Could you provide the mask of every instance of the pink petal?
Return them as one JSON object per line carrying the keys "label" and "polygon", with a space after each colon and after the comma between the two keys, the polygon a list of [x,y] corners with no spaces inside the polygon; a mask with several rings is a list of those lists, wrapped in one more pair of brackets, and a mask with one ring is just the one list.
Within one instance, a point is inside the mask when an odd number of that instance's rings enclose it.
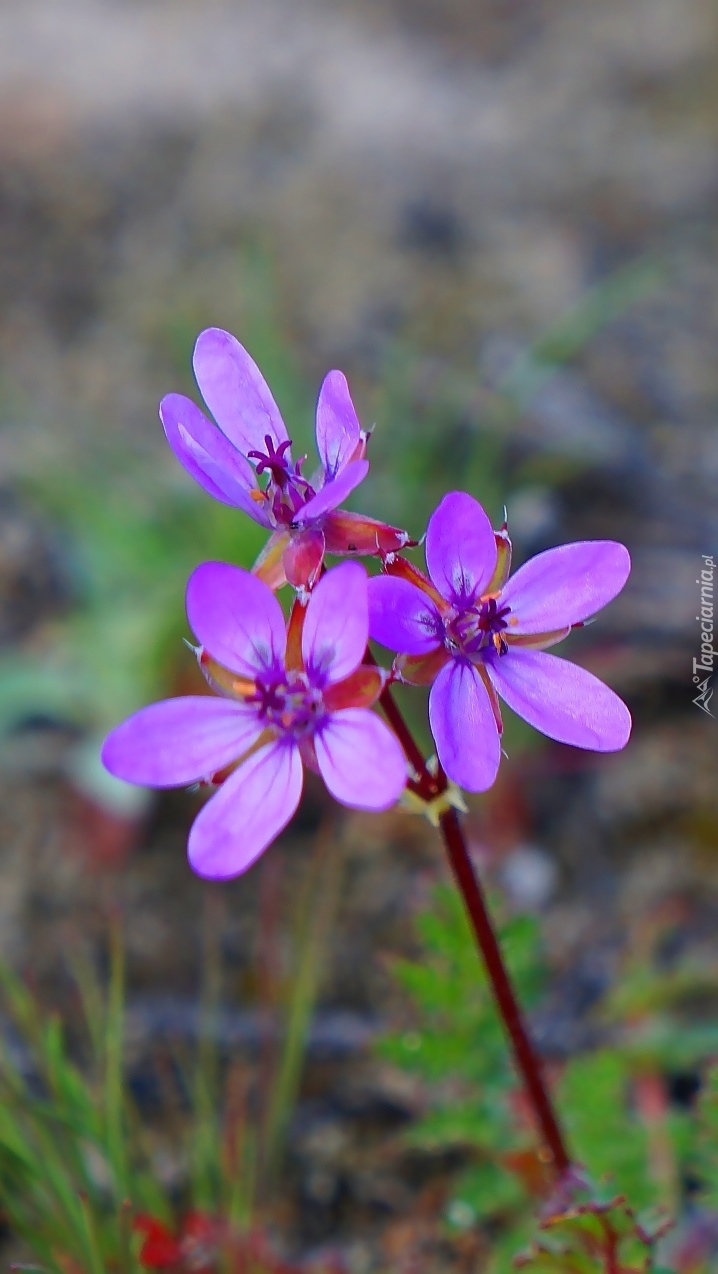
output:
{"label": "pink petal", "polygon": [[196,481],[212,496],[223,503],[238,507],[262,525],[269,525],[269,518],[260,504],[251,497],[250,491],[257,488],[256,476],[251,466],[216,426],[212,425],[191,400],[180,394],[169,394],[160,403],[160,417],[168,443],[178,460]]}
{"label": "pink petal", "polygon": [[627,580],[631,565],[628,551],[622,544],[612,541],[587,541],[568,544],[540,553],[520,568],[506,584],[501,595],[501,601],[512,607],[512,618],[518,622],[510,629],[517,634],[551,631],[575,624],[592,616],[618,594]]}
{"label": "pink petal", "polygon": [[187,696],[164,701],[145,707],[114,729],[107,738],[102,749],[102,762],[111,774],[128,782],[159,788],[185,785],[211,776],[239,757],[259,737],[260,727],[256,712],[241,703],[203,696]]}
{"label": "pink petal", "polygon": [[252,449],[265,450],[265,435],[270,435],[275,445],[287,439],[287,433],[277,406],[265,381],[256,365],[242,345],[228,332],[214,327],[202,332],[196,342],[193,361],[196,378],[206,404],[225,435],[245,455]]}
{"label": "pink petal", "polygon": [[207,879],[224,880],[241,874],[249,868],[290,821],[298,806],[303,784],[303,769],[299,751],[295,744],[280,740],[265,745],[252,754],[225,782],[199,813],[190,832],[188,850],[190,865],[197,874]]}
{"label": "pink petal", "polygon": [[489,694],[477,670],[469,663],[452,659],[439,673],[430,691],[429,704],[429,718],[439,760],[448,777],[462,788],[476,792],[487,790],[495,782],[500,760],[500,740]]}
{"label": "pink petal", "polygon": [[303,525],[316,520],[338,507],[365,478],[369,469],[369,462],[365,460],[357,460],[350,463],[334,478],[330,480],[299,510],[294,519],[294,525]]}
{"label": "pink petal", "polygon": [[332,480],[348,464],[361,440],[361,427],[349,393],[346,377],[339,371],[332,371],[326,376],[319,394],[316,415],[316,437],[317,447],[327,480]]}
{"label": "pink petal", "polygon": [[458,605],[465,605],[481,594],[493,575],[497,559],[496,539],[491,524],[481,505],[472,496],[462,492],[453,492],[446,495],[430,518],[427,530],[425,547],[427,567],[432,581],[444,597]]}
{"label": "pink petal", "polygon": [[369,580],[368,590],[369,600],[369,625],[371,638],[392,650],[403,654],[418,655],[427,653],[443,643],[443,623],[435,604],[421,589],[405,579],[389,576],[378,576]]}
{"label": "pink petal", "polygon": [[209,561],[197,567],[188,581],[186,597],[187,614],[190,625],[200,642],[219,663],[239,674],[252,679],[282,665],[286,644],[285,622],[281,606],[269,586],[251,573],[231,564]]}
{"label": "pink petal", "polygon": [[368,611],[367,578],[364,568],[358,562],[346,562],[335,566],[326,573],[311,593],[302,632],[302,653],[307,671],[312,672],[332,683],[347,677],[362,661],[368,640]]}
{"label": "pink petal", "polygon": [[394,804],[403,790],[407,779],[407,764],[402,748],[388,726],[370,710],[362,708],[350,708],[333,713],[315,735],[314,740],[319,769],[329,791],[340,802],[353,808],[372,810],[383,810]]}
{"label": "pink petal", "polygon": [[487,661],[486,666],[489,676],[497,691],[512,709],[537,729],[557,741],[596,751],[615,751],[624,747],[630,735],[631,717],[627,707],[617,695],[593,675],[569,661],[546,653],[520,649],[511,649],[507,655]]}

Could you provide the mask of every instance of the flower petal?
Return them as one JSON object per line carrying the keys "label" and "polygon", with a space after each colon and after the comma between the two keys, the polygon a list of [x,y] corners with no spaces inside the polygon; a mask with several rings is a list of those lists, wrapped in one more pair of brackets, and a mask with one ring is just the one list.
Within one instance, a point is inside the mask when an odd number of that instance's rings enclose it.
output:
{"label": "flower petal", "polygon": [[331,683],[341,680],[354,671],[362,661],[369,637],[367,579],[365,569],[357,562],[347,562],[336,566],[326,573],[311,593],[302,632],[302,650],[307,671],[322,675]]}
{"label": "flower petal", "polygon": [[197,874],[207,879],[222,880],[239,875],[249,868],[290,821],[298,805],[303,785],[303,769],[298,748],[291,742],[276,740],[255,751],[225,782],[199,813],[190,832],[188,850],[190,865]]}
{"label": "flower petal", "polygon": [[274,399],[261,373],[245,349],[230,333],[217,328],[211,328],[202,332],[196,342],[193,360],[196,379],[205,402],[224,434],[245,455],[252,449],[265,450],[265,436],[269,435],[276,446],[287,439],[287,432]]}
{"label": "flower petal", "polygon": [[262,525],[269,525],[268,516],[258,501],[252,498],[251,491],[258,490],[255,473],[251,466],[215,425],[211,424],[191,400],[180,394],[168,394],[160,404],[159,414],[167,440],[176,457],[191,476],[212,496],[223,503],[238,507]]}
{"label": "flower petal", "polygon": [[229,563],[207,562],[197,567],[188,581],[186,597],[187,614],[190,625],[200,642],[219,663],[243,676],[256,677],[282,664],[286,645],[285,623],[282,608],[268,585],[251,573]]}
{"label": "flower petal", "polygon": [[469,493],[453,492],[446,495],[432,515],[427,528],[425,549],[428,572],[433,582],[443,596],[459,606],[465,605],[481,594],[493,575],[497,559],[497,550],[494,532],[488,517],[480,504]]}
{"label": "flower petal", "polygon": [[397,552],[412,542],[407,532],[380,521],[355,512],[334,510],[327,515],[323,523],[326,542],[326,551],[334,554],[385,555]]}
{"label": "flower petal", "polygon": [[486,667],[490,678],[499,694],[512,709],[537,729],[557,741],[596,751],[616,751],[626,746],[631,730],[631,716],[624,702],[599,679],[573,663],[547,653],[511,648],[507,655],[487,660]]}
{"label": "flower petal", "polygon": [[372,810],[388,809],[399,797],[407,780],[407,764],[402,748],[388,726],[370,710],[363,708],[349,708],[332,714],[313,737],[320,772],[330,793],[340,802],[353,808]]}
{"label": "flower petal", "polygon": [[369,471],[369,461],[361,459],[350,462],[335,478],[326,482],[319,492],[303,505],[294,518],[294,524],[300,526],[315,521],[327,513],[337,508],[364,479]]}
{"label": "flower petal", "polygon": [[202,779],[207,779],[240,756],[259,736],[261,729],[256,712],[243,704],[206,696],[187,696],[159,702],[145,707],[115,728],[106,739],[101,754],[103,764],[110,773],[128,782],[160,788],[186,785]]}
{"label": "flower petal", "polygon": [[424,573],[406,558],[393,553],[384,560],[384,569],[388,575],[406,580],[415,585],[433,600],[440,614],[449,614],[452,609],[450,605]]}
{"label": "flower petal", "polygon": [[502,635],[510,648],[514,647],[538,649],[543,649],[559,643],[565,639],[571,631],[571,625],[551,632],[525,633],[515,633],[511,630],[506,630]]}
{"label": "flower petal", "polygon": [[568,544],[540,553],[521,567],[506,584],[501,595],[502,602],[511,606],[513,619],[517,621],[511,630],[518,634],[551,631],[580,622],[592,616],[618,594],[627,580],[631,565],[628,551],[622,544],[612,541],[586,541]]}
{"label": "flower petal", "polygon": [[447,776],[462,788],[476,792],[487,790],[495,782],[500,760],[500,740],[489,695],[477,670],[469,663],[452,659],[440,672],[430,691],[429,704],[429,718],[439,760]]}
{"label": "flower petal", "polygon": [[399,653],[413,655],[424,654],[437,648],[443,641],[443,624],[436,605],[420,588],[404,579],[390,576],[379,576],[371,579],[368,586],[369,604],[369,628],[372,639]]}
{"label": "flower petal", "polygon": [[332,371],[325,378],[319,393],[316,414],[316,437],[317,449],[328,481],[333,479],[351,460],[361,440],[361,427],[351,399],[346,378],[341,371]]}

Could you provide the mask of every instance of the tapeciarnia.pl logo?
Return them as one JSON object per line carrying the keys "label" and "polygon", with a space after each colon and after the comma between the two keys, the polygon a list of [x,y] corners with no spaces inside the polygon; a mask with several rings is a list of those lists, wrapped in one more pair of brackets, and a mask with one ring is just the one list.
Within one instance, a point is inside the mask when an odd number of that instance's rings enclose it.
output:
{"label": "tapeciarnia.pl logo", "polygon": [[715,716],[709,707],[714,691],[710,684],[714,670],[715,649],[714,644],[714,586],[713,581],[715,566],[713,555],[702,555],[703,567],[696,582],[700,589],[700,608],[696,619],[700,625],[700,659],[693,658],[693,682],[698,692],[692,702],[709,716]]}

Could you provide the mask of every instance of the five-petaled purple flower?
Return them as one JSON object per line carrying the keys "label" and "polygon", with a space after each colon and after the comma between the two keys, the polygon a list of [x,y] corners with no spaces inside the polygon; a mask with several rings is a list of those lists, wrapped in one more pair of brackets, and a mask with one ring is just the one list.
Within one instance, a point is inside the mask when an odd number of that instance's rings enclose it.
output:
{"label": "five-petaled purple flower", "polygon": [[481,505],[467,493],[456,492],[446,495],[429,520],[425,548],[429,579],[403,559],[388,560],[388,574],[370,580],[370,632],[373,639],[401,654],[396,668],[403,679],[416,684],[430,684],[429,715],[439,760],[449,778],[468,791],[485,791],[495,781],[500,759],[501,716],[496,692],[522,717],[549,737],[577,747],[610,752],[625,746],[631,730],[631,716],[621,699],[598,679],[572,663],[541,651],[557,642],[614,598],[625,584],[631,565],[626,547],[612,541],[588,541],[564,545],[537,555],[508,579],[511,545],[505,532],[495,533]]}
{"label": "five-petaled purple flower", "polygon": [[297,588],[312,584],[318,576],[326,551],[337,554],[387,554],[408,544],[410,536],[398,529],[356,513],[338,512],[339,507],[366,476],[369,466],[365,456],[367,436],[360,426],[343,373],[330,371],[321,388],[316,409],[316,441],[321,467],[310,479],[301,474],[305,457],[294,461],[286,428],[272,395],[257,366],[239,342],[228,332],[212,327],[199,334],[194,351],[194,371],[204,401],[220,427],[215,427],[189,398],[173,392],[160,403],[160,415],[169,445],[185,469],[215,499],[238,508],[273,532],[254,569],[273,589],[288,581]]}
{"label": "five-petaled purple flower", "polygon": [[330,570],[313,589],[307,605],[297,599],[287,628],[281,607],[270,588],[254,575],[231,564],[212,562],[200,565],[189,579],[186,598],[189,623],[199,641],[199,664],[219,698],[202,695],[175,698],[146,707],[113,730],[104,744],[103,761],[109,772],[126,781],[159,788],[220,780],[221,785],[195,820],[189,836],[189,859],[195,871],[206,878],[225,879],[245,872],[291,819],[301,798],[304,764],[320,773],[333,797],[350,808],[385,810],[399,798],[406,781],[406,759],[394,734],[371,709],[387,678],[380,668],[361,666],[368,638],[367,574],[359,563],[347,562]]}

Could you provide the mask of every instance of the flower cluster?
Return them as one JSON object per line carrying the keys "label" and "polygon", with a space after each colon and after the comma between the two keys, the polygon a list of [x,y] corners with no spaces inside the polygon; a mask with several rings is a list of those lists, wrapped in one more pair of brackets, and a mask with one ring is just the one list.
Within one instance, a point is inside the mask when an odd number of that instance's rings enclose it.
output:
{"label": "flower cluster", "polygon": [[[331,371],[321,387],[315,416],[319,469],[307,479],[270,391],[252,359],[230,333],[210,328],[197,341],[194,358],[196,379],[216,426],[186,396],[170,394],[159,409],[168,443],[186,470],[214,498],[237,507],[271,532],[252,573],[227,563],[208,562],[196,568],[187,585],[187,615],[200,668],[213,695],[184,696],[145,707],[111,732],[103,748],[103,764],[122,780],[160,788],[200,783],[218,788],[196,819],[189,837],[189,862],[204,877],[222,879],[244,872],[288,823],[300,803],[304,767],[320,774],[332,796],[352,809],[383,810],[395,803],[407,783],[407,761],[396,737],[372,708],[388,693],[391,680],[430,686],[429,717],[441,770],[455,785],[479,792],[493,784],[500,762],[502,725],[498,697],[548,737],[583,748],[609,752],[624,747],[630,732],[629,710],[611,690],[582,668],[544,652],[609,602],[621,590],[631,568],[626,548],[610,540],[569,544],[538,555],[510,577],[511,545],[505,525],[495,532],[481,505],[468,493],[450,492],[431,516],[425,538],[426,575],[401,554],[414,543],[405,530],[338,508],[368,473],[367,445],[342,372]],[[325,553],[376,557],[384,572],[369,579],[362,564],[349,560],[326,570]],[[378,668],[367,649],[369,637],[397,653],[391,671]],[[295,595],[287,620],[275,592],[288,582]]]}

